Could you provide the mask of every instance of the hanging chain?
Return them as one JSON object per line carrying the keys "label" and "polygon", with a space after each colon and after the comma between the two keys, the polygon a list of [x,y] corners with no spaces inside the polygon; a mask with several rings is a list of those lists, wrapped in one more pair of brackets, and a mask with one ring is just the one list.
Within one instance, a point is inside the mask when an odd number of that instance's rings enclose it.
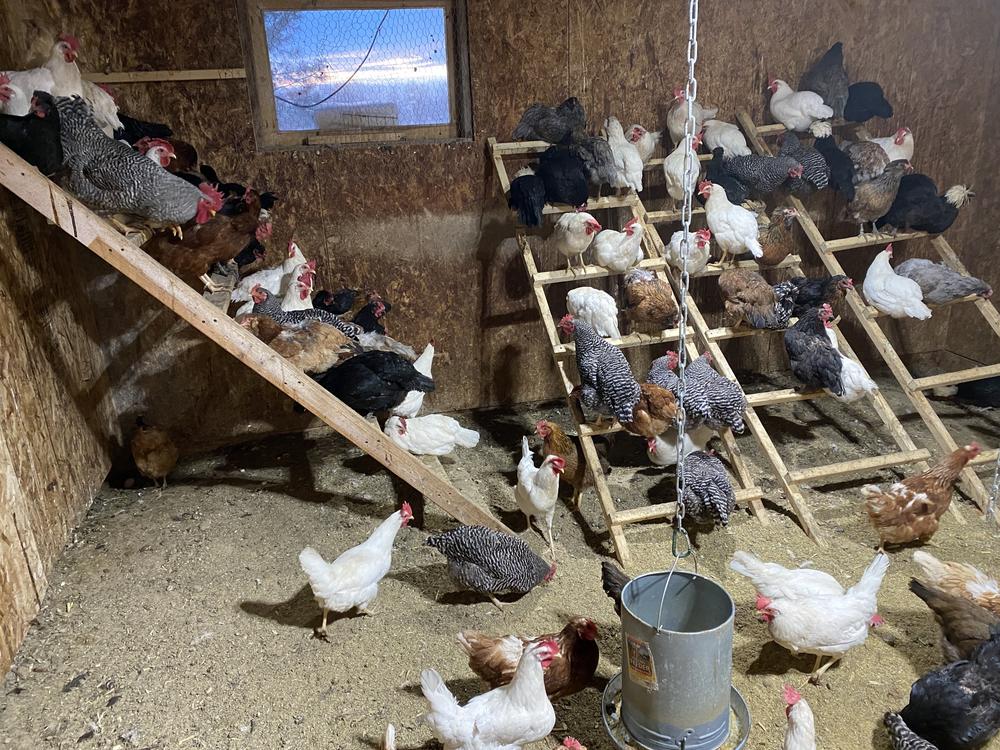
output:
{"label": "hanging chain", "polygon": [[1000,451],[998,451],[991,494],[986,509],[986,516],[991,519],[995,516],[998,499],[1000,495]]}

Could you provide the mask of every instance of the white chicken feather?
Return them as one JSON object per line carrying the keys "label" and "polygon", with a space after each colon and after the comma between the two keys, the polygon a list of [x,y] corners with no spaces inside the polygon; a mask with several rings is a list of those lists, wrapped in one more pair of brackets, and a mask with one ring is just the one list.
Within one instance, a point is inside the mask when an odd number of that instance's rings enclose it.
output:
{"label": "white chicken feather", "polygon": [[599,265],[615,273],[623,273],[639,263],[643,257],[641,242],[644,232],[644,226],[634,218],[627,222],[622,232],[606,229],[597,234],[592,244],[594,262]]}
{"label": "white chicken feather", "polygon": [[[402,417],[416,417],[422,407],[425,394],[423,391],[409,391],[400,404],[393,409],[393,414]],[[432,366],[435,353],[433,342],[429,342],[421,354],[413,363],[413,367],[421,374],[429,378],[432,378]]]}
{"label": "white chicken feather", "polygon": [[636,146],[625,138],[623,127],[616,117],[608,117],[604,123],[603,134],[611,148],[617,175],[611,187],[618,188],[631,188],[637,193],[641,192],[643,188],[642,182],[643,162]]}
{"label": "white chicken feather", "polygon": [[600,336],[620,339],[621,335],[618,324],[618,309],[615,301],[612,296],[601,290],[590,287],[580,287],[569,290],[566,299],[568,312],[576,318],[583,320],[593,326]]}
{"label": "white chicken feather", "polygon": [[[652,464],[659,466],[675,466],[678,460],[677,431],[675,427],[664,433],[653,438],[647,439],[647,454]],[[686,457],[692,452],[705,450],[708,442],[717,433],[704,425],[699,425],[685,432],[682,444],[682,457]]]}
{"label": "white chicken feather", "polygon": [[919,284],[911,279],[899,275],[894,272],[889,260],[892,256],[892,244],[877,255],[869,267],[863,285],[864,296],[871,305],[882,312],[894,318],[912,317],[919,320],[930,319],[932,312],[923,302],[923,294]]}
{"label": "white chicken feather", "polygon": [[[252,313],[253,303],[251,293],[254,286],[258,284],[275,296],[283,296],[293,278],[294,271],[300,264],[308,262],[300,248],[294,241],[289,241],[286,259],[280,264],[274,267],[258,271],[243,278],[231,294],[231,302],[246,302],[237,309],[236,316]],[[315,271],[315,262],[311,267]]]}
{"label": "white chicken feather", "polygon": [[730,203],[722,186],[704,181],[699,186],[699,193],[707,197],[705,205],[706,222],[723,255],[723,259],[731,255],[736,256],[749,252],[754,258],[760,258],[764,252],[758,240],[759,228],[756,215],[744,207]]}
{"label": "white chicken feather", "polygon": [[281,309],[285,311],[291,311],[304,310],[313,308],[311,293],[313,288],[313,278],[310,266],[306,263],[298,264],[292,274],[294,282],[289,285],[282,298]]}
{"label": "white chicken feather", "polygon": [[783,693],[786,704],[787,727],[782,746],[782,750],[816,750],[815,731],[815,720],[810,706],[797,690],[789,686],[785,686]]}
{"label": "white chicken feather", "polygon": [[769,104],[771,116],[789,130],[806,132],[814,121],[828,119],[834,116],[833,109],[823,103],[823,99],[819,94],[809,91],[795,91],[782,79],[772,79],[768,85],[772,93]]}
{"label": "white chicken feather", "polygon": [[776,563],[768,563],[761,560],[751,553],[736,551],[729,565],[732,570],[749,579],[759,594],[772,600],[787,599],[797,599],[820,596],[836,596],[844,593],[844,588],[834,577],[822,571],[810,568],[787,568]]}
{"label": "white chicken feather", "polygon": [[602,229],[600,223],[590,214],[586,212],[569,212],[561,215],[556,222],[552,232],[545,242],[545,248],[560,253],[566,258],[567,270],[571,269],[571,262],[573,258],[579,259],[581,267],[584,263],[582,256],[591,245],[595,237]]}
{"label": "white chicken feather", "polygon": [[[683,139],[664,160],[663,167],[667,192],[674,201],[683,201],[685,192],[685,151]],[[695,175],[691,186],[697,185],[700,163],[697,159],[697,150],[701,143],[701,135],[697,134],[692,141],[692,147],[695,153],[691,153]]]}
{"label": "white chicken feather", "polygon": [[870,138],[868,140],[879,145],[886,152],[889,161],[900,160],[900,159],[910,161],[913,156],[915,143],[912,132],[908,127],[903,127],[898,129],[893,136]]}
{"label": "white chicken feather", "polygon": [[650,132],[638,124],[632,124],[628,130],[628,140],[634,144],[644,165],[646,164],[652,156],[661,137],[661,131]]}
{"label": "white chicken feather", "polygon": [[[685,124],[687,117],[686,93],[684,87],[676,87],[674,91],[674,99],[667,116],[667,125],[672,144],[676,145],[683,141],[685,134]],[[692,110],[695,120],[694,132],[700,131],[704,121],[717,117],[718,107],[702,106],[700,102],[696,101],[692,105]]]}
{"label": "white chicken feather", "polygon": [[558,499],[559,477],[565,467],[565,460],[559,456],[553,455],[546,456],[540,467],[535,467],[527,436],[522,438],[522,455],[517,468],[517,484],[515,490],[515,499],[519,508],[530,524],[532,518],[544,519],[546,526],[548,543],[554,560],[555,554],[552,530],[555,508]]}
{"label": "white chicken feather", "polygon": [[393,415],[386,420],[384,431],[397,445],[416,455],[433,455],[438,456],[450,454],[457,446],[472,448],[477,446],[480,438],[479,433],[462,427],[458,421],[445,415],[433,414],[410,418]]}
{"label": "white chicken feather", "polygon": [[723,148],[723,158],[727,159],[736,156],[750,155],[751,151],[747,144],[746,138],[738,126],[721,120],[712,119],[704,122],[703,141],[706,147],[710,152],[719,147]]}
{"label": "white chicken feather", "polygon": [[830,393],[837,399],[844,402],[852,402],[878,390],[878,385],[870,378],[865,370],[858,362],[839,351],[839,344],[837,334],[827,320],[826,325],[826,332],[832,346],[841,356],[841,370],[840,374],[844,392],[840,396]]}
{"label": "white chicken feather", "polygon": [[[711,249],[711,230],[704,228],[698,230],[688,237],[688,271],[692,276],[701,272],[709,262]],[[664,256],[668,264],[677,270],[681,270],[683,265],[682,250],[683,230],[677,230],[672,234],[671,238],[664,251]]]}

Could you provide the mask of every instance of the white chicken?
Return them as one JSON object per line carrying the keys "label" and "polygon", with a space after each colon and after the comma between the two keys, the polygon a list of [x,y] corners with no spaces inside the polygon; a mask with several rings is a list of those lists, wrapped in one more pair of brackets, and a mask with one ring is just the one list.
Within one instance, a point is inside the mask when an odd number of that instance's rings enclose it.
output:
{"label": "white chicken", "polygon": [[797,690],[787,684],[782,692],[786,705],[786,711],[787,725],[782,750],[816,750],[814,717],[810,706]]}
{"label": "white chicken", "polygon": [[[678,87],[674,89],[673,102],[667,116],[667,125],[672,144],[676,145],[683,141],[685,133],[685,122],[687,118],[686,93],[685,88]],[[695,101],[692,106],[695,123],[694,133],[700,132],[705,121],[714,118],[718,112],[718,107],[703,107],[699,102]]]}
{"label": "white chicken", "polygon": [[634,144],[638,151],[644,165],[650,160],[661,137],[661,131],[650,132],[637,123],[630,126],[628,133],[628,140]]}
{"label": "white chicken", "polygon": [[586,212],[569,212],[561,215],[556,222],[552,232],[545,242],[545,248],[558,252],[566,258],[567,271],[571,269],[572,258],[579,258],[580,266],[584,266],[583,254],[590,246],[596,234],[602,230],[600,223],[590,214]]}
{"label": "white chicken", "polygon": [[621,334],[618,325],[618,309],[614,298],[604,291],[590,287],[580,287],[568,291],[566,299],[568,312],[576,318],[583,320],[593,326],[600,336],[611,338],[620,338]]}
{"label": "white chicken", "polygon": [[630,188],[637,193],[641,192],[643,188],[642,184],[643,162],[637,147],[625,138],[623,127],[617,118],[612,116],[606,119],[603,127],[602,134],[607,141],[613,154],[616,176],[611,186],[617,189],[625,189]]}
{"label": "white chicken", "polygon": [[881,146],[886,153],[889,161],[900,160],[912,160],[915,145],[912,131],[906,127],[900,127],[893,136],[874,138],[868,140]]}
{"label": "white chicken", "polygon": [[26,96],[21,86],[13,83],[7,73],[0,73],[0,114],[12,116],[25,116],[31,111],[31,96]]}
{"label": "white chicken", "polygon": [[864,296],[869,303],[880,311],[894,318],[910,317],[920,320],[929,319],[933,313],[923,302],[923,293],[918,283],[895,273],[890,263],[892,255],[892,245],[890,244],[877,255],[869,267],[863,285]]}
{"label": "white chicken", "polygon": [[[876,614],[878,591],[889,565],[889,557],[880,552],[866,570],[857,584],[839,595],[820,595],[807,597],[774,599],[761,595],[757,597],[757,610],[768,626],[772,639],[793,653],[814,654],[816,660],[810,680],[817,683],[822,674],[854,647],[862,645],[866,641],[870,625]],[[830,657],[830,661],[820,667],[824,656]]]}
{"label": "white chicken", "polygon": [[771,115],[775,120],[783,125],[786,129],[801,132],[806,132],[814,121],[833,118],[834,113],[832,108],[824,104],[822,96],[812,91],[795,91],[782,79],[771,79],[768,86],[772,94],[769,105]]}
{"label": "white chicken", "polygon": [[245,277],[233,291],[231,295],[231,302],[246,302],[237,310],[236,315],[248,314],[252,312],[253,304],[251,293],[254,286],[258,285],[262,288],[268,290],[272,295],[279,296],[284,294],[292,280],[295,269],[302,263],[312,263],[311,268],[315,271],[315,261],[307,261],[299,246],[293,240],[288,243],[287,258],[280,264],[271,268],[263,269]]}
{"label": "white chicken", "polygon": [[553,639],[531,644],[524,650],[511,682],[471,699],[465,706],[461,706],[434,669],[424,670],[421,675],[421,689],[431,708],[420,718],[427,724],[446,750],[518,750],[524,746],[547,737],[555,726],[555,713],[545,690],[543,670],[549,666],[560,648]]}
{"label": "white chicken", "polygon": [[314,273],[311,267],[305,262],[297,266],[293,273],[294,282],[289,285],[281,300],[281,309],[285,311],[293,311],[313,309],[312,295],[314,280]]}
{"label": "white chicken", "polygon": [[333,562],[327,563],[315,549],[307,546],[299,555],[300,565],[308,577],[311,589],[323,612],[321,631],[325,634],[329,612],[345,612],[353,608],[366,614],[378,594],[378,584],[390,569],[393,544],[398,531],[407,525],[413,516],[409,503],[404,502],[400,510],[394,513],[379,525],[366,541],[340,554]]}
{"label": "white chicken", "polygon": [[831,321],[828,319],[824,321],[827,335],[834,349],[841,355],[841,369],[840,376],[843,387],[843,395],[830,394],[842,402],[850,402],[855,401],[871,393],[878,391],[878,385],[870,378],[865,370],[858,362],[839,351],[839,345],[838,338]]}
{"label": "white chicken", "polygon": [[410,418],[393,415],[386,420],[384,431],[396,444],[415,455],[429,455],[440,456],[450,454],[457,446],[472,448],[477,446],[480,438],[479,433],[462,427],[458,421],[445,415],[433,414]]}
{"label": "white chicken", "polygon": [[517,466],[517,484],[515,490],[515,499],[520,510],[526,517],[529,527],[532,519],[543,519],[546,525],[547,539],[554,561],[555,551],[552,530],[555,508],[558,498],[559,476],[565,469],[565,459],[556,455],[547,455],[539,468],[535,468],[532,453],[529,447],[528,439],[525,435],[522,439],[522,457]]}
{"label": "white chicken", "polygon": [[[409,391],[400,404],[393,409],[393,414],[402,417],[415,418],[422,407],[425,393],[421,391]],[[413,362],[413,366],[420,374],[432,378],[432,366],[435,353],[434,341],[430,341],[418,358]]]}
{"label": "white chicken", "polygon": [[[683,139],[665,159],[663,165],[667,194],[676,202],[684,201],[685,187],[684,177],[685,173],[685,150]],[[695,176],[691,185],[697,185],[697,177],[700,171],[700,164],[697,159],[697,150],[701,144],[702,135],[698,132],[692,140],[692,157]]]}
{"label": "white chicken", "polygon": [[699,186],[699,194],[706,198],[705,206],[706,222],[722,253],[722,263],[730,256],[738,256],[748,252],[755,258],[761,258],[763,251],[758,239],[759,229],[756,215],[751,211],[730,202],[722,186],[704,180]]}
{"label": "white chicken", "polygon": [[710,152],[719,147],[723,148],[723,160],[736,156],[750,155],[751,151],[743,134],[738,126],[721,120],[712,119],[704,122],[703,129],[703,141],[706,147]]}
{"label": "white chicken", "polygon": [[[711,243],[711,229],[703,228],[698,230],[688,238],[688,271],[690,275],[695,275],[701,272],[709,262]],[[683,262],[682,257],[682,250],[683,230],[678,230],[673,233],[669,242],[665,249],[665,259],[670,266],[678,270],[682,269]]]}
{"label": "white chicken", "polygon": [[644,232],[644,225],[638,222],[637,218],[632,218],[625,225],[622,232],[606,229],[597,234],[593,241],[593,254],[595,263],[614,273],[623,273],[640,262],[643,257],[641,242]]}
{"label": "white chicken", "polygon": [[844,593],[844,588],[834,577],[822,571],[810,568],[787,568],[776,563],[766,563],[750,553],[737,551],[730,562],[729,567],[739,574],[749,579],[760,596],[772,600],[806,598],[820,596],[837,596]]}
{"label": "white chicken", "polygon": [[[647,439],[647,454],[652,464],[659,466],[673,466],[677,464],[678,456],[676,427],[673,427],[663,434]],[[696,451],[704,451],[709,441],[716,433],[705,425],[699,425],[685,432],[682,446],[683,458]]]}
{"label": "white chicken", "polygon": [[[22,116],[28,114],[30,110],[30,102],[33,92],[37,90],[51,93],[55,85],[52,73],[47,66],[21,71],[7,71],[3,73],[4,83],[12,88],[13,95],[6,101],[0,102],[0,113],[15,116]],[[75,53],[71,51],[68,42],[57,41],[52,50],[52,57],[68,55],[75,57]]]}

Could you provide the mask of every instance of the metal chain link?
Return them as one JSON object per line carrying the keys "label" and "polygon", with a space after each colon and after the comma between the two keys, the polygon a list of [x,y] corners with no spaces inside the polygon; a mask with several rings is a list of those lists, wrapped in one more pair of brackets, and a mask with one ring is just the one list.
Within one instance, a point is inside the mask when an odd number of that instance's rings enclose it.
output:
{"label": "metal chain link", "polygon": [[986,516],[991,519],[995,516],[998,499],[1000,495],[1000,451],[998,451],[991,494],[986,509]]}

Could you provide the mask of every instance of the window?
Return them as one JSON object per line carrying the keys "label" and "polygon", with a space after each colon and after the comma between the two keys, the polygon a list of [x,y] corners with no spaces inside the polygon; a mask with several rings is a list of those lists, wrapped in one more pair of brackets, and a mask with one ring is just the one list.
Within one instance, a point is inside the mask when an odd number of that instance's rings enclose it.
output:
{"label": "window", "polygon": [[472,136],[466,33],[465,0],[412,1],[268,0],[241,0],[244,34],[249,60],[248,70],[258,143],[263,149],[304,145],[447,140]]}

